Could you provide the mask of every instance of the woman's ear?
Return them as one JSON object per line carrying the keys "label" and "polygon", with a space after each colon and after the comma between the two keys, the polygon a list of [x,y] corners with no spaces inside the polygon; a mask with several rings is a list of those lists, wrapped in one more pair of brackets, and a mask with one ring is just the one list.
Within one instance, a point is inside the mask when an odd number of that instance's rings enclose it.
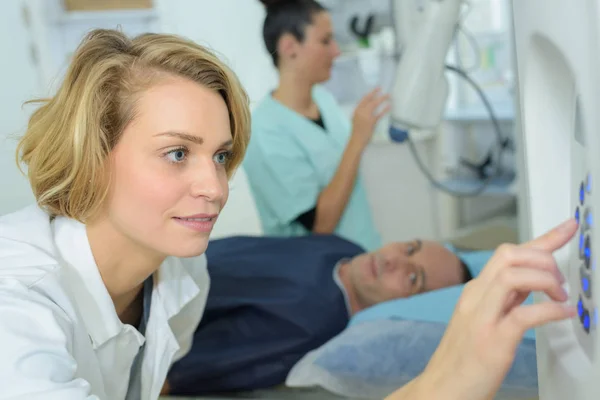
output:
{"label": "woman's ear", "polygon": [[296,58],[297,54],[299,50],[300,44],[296,38],[290,33],[284,33],[281,37],[278,43],[277,51],[279,56],[281,60],[287,60]]}

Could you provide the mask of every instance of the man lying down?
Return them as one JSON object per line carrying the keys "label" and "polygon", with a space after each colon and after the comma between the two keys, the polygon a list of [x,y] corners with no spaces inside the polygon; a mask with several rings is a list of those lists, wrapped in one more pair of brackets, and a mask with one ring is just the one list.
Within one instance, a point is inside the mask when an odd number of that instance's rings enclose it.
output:
{"label": "man lying down", "polygon": [[211,285],[204,316],[195,334],[191,352],[172,367],[164,390],[173,395],[199,395],[223,392],[245,391],[276,386],[283,383],[292,367],[306,354],[322,345],[344,330],[354,315],[378,304],[464,283],[479,273],[493,252],[488,252],[476,263],[469,265],[446,247],[435,242],[416,240],[411,242],[390,244],[373,253],[366,253],[355,244],[334,235],[317,235],[291,238],[256,237],[235,237],[211,241],[206,252]]}

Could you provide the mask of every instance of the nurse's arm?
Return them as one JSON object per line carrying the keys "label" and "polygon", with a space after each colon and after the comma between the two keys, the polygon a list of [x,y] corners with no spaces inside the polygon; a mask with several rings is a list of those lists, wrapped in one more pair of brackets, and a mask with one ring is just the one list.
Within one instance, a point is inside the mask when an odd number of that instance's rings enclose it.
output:
{"label": "nurse's arm", "polygon": [[339,165],[331,181],[321,192],[318,197],[316,206],[315,221],[313,228],[314,233],[328,234],[333,232],[337,226],[346,207],[353,190],[355,184],[364,147],[365,146],[352,135],[346,147]]}
{"label": "nurse's arm", "polygon": [[2,383],[0,390],[0,399],[57,400],[100,400],[98,396],[91,394],[91,385],[83,379],[76,378],[77,363],[68,350],[73,346],[71,322],[62,310],[47,298],[18,282],[0,281],[0,375]]}

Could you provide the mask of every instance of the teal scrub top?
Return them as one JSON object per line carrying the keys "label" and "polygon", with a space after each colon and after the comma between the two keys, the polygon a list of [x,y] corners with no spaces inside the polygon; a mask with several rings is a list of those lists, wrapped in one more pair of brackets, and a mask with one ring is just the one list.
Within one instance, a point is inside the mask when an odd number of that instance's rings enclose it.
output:
{"label": "teal scrub top", "polygon": [[[330,182],[338,167],[351,133],[351,123],[331,93],[319,86],[315,86],[311,94],[320,111],[326,130],[309,119],[290,109],[273,98],[269,93],[253,111],[251,138],[243,164],[256,202],[265,234],[277,236],[297,236],[310,234],[303,225],[296,221],[299,216],[315,207],[320,193]],[[335,231],[337,235],[354,242],[369,251],[375,250],[381,246],[381,238],[375,227],[360,171],[354,189]]]}

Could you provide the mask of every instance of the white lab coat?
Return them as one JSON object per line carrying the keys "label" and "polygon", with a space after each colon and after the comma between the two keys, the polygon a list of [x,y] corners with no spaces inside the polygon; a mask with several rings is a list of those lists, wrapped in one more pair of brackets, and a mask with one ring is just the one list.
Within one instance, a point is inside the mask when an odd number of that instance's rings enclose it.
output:
{"label": "white lab coat", "polygon": [[46,213],[34,206],[0,218],[0,399],[55,400],[105,399],[118,400],[126,397],[132,363],[141,345],[145,341],[144,356],[141,365],[141,400],[157,399],[170,365],[189,351],[193,334],[199,322],[205,306],[209,285],[205,256],[187,259],[167,258],[155,275],[150,313],[145,338],[132,326],[121,323],[93,259],[84,224],[61,216],[51,221]]}

